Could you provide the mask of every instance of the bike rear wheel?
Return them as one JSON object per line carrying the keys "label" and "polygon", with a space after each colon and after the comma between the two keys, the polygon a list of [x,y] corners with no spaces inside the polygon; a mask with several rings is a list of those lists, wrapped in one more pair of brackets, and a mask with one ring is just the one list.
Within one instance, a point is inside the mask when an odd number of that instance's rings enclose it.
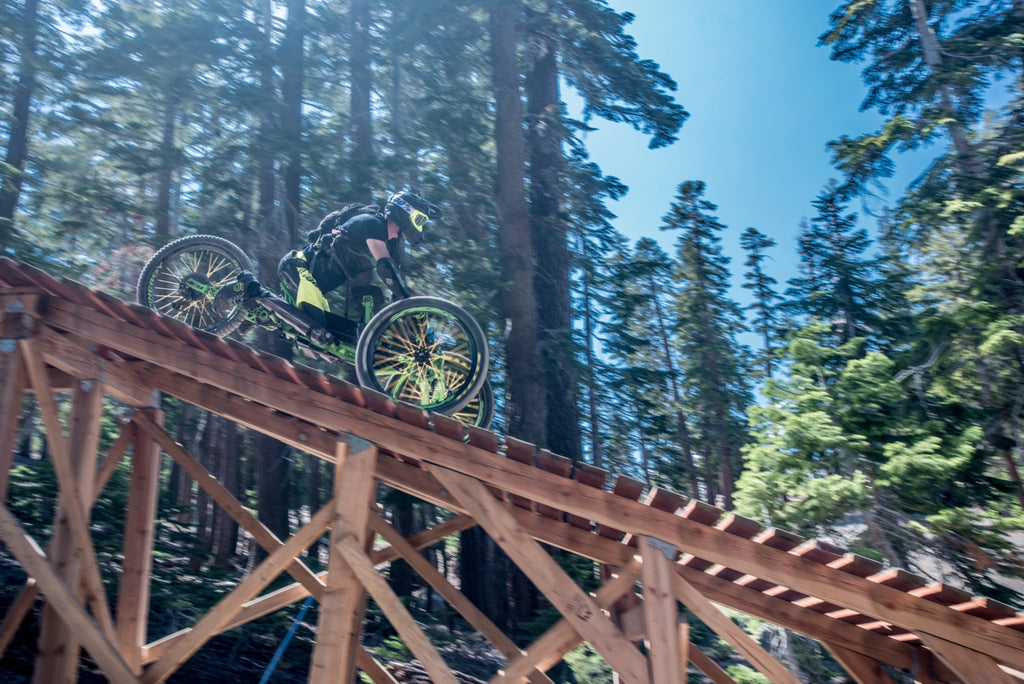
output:
{"label": "bike rear wheel", "polygon": [[466,425],[486,429],[490,428],[494,416],[495,408],[493,391],[490,382],[486,380],[477,395],[468,402],[464,408],[451,414],[452,417]]}
{"label": "bike rear wheel", "polygon": [[220,288],[235,281],[242,270],[251,271],[253,266],[245,253],[230,241],[216,236],[196,235],[180,238],[159,249],[147,263],[140,276],[137,289],[138,300],[142,305],[194,327],[219,336],[226,336],[239,327],[244,319],[242,310],[238,306],[221,314],[213,306],[214,296]]}
{"label": "bike rear wheel", "polygon": [[360,334],[356,352],[356,372],[360,384],[388,395],[395,399],[435,411],[450,414],[464,408],[480,391],[486,381],[489,359],[486,339],[480,326],[466,311],[449,301],[432,297],[413,297],[392,303],[376,314]]}

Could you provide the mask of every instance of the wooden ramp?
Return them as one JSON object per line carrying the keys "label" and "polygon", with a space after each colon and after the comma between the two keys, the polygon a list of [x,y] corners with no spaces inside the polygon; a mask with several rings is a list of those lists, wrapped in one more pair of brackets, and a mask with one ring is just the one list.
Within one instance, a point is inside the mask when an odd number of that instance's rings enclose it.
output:
{"label": "wooden ramp", "polygon": [[[678,684],[692,666],[717,684],[733,680],[689,641],[688,626],[677,606],[684,605],[774,683],[798,679],[720,612],[721,605],[820,640],[859,684],[893,682],[884,666],[910,671],[919,682],[1024,682],[1024,616],[1007,606],[878,563],[815,540],[806,540],[670,492],[644,490],[640,484],[486,431],[471,428],[242,345],[205,334],[152,312],[6,259],[0,259],[0,536],[30,578],[0,623],[0,653],[40,592],[46,598],[36,668],[46,682],[73,681],[79,644],[113,682],[163,682],[211,637],[312,595],[321,604],[310,682],[352,682],[357,667],[376,683],[396,681],[359,645],[365,601],[371,595],[435,682],[456,682],[455,676],[379,574],[377,566],[401,557],[510,661],[493,682],[550,682],[545,672],[583,641],[599,652],[625,683]],[[160,451],[174,459],[269,555],[192,627],[166,636],[146,634]],[[160,392],[174,396],[335,464],[334,497],[289,539],[277,539],[161,427]],[[559,611],[563,619],[523,651],[465,599],[417,550],[474,525],[480,525]],[[60,505],[51,550],[43,552],[6,506],[18,408],[25,391],[37,396],[60,486]],[[112,606],[105,593],[89,527],[89,511],[116,465],[130,451],[132,476],[117,600]],[[378,514],[373,495],[378,481],[456,513],[452,520],[405,539]],[[594,595],[581,590],[548,554],[542,543],[602,563],[605,582]],[[102,396],[113,396],[137,409],[116,443],[103,455],[97,449]],[[314,574],[300,559],[304,549],[329,530],[329,571]],[[65,426],[53,395],[71,391],[72,407]],[[265,587],[286,572],[294,582],[268,594]],[[369,551],[375,534],[390,546]]]}

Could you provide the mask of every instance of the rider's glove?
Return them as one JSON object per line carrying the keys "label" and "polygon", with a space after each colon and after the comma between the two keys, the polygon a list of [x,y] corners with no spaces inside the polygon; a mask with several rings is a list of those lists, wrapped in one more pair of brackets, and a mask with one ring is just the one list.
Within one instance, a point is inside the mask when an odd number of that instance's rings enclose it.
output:
{"label": "rider's glove", "polygon": [[377,261],[376,268],[378,274],[383,281],[391,291],[395,298],[402,299],[413,296],[413,293],[404,280],[395,263],[391,257],[386,257]]}

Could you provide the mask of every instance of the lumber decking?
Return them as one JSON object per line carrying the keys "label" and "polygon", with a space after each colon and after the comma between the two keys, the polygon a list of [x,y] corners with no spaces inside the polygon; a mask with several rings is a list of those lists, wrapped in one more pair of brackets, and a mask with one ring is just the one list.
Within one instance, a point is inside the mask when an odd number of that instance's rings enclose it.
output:
{"label": "lumber decking", "polygon": [[[112,681],[163,681],[211,636],[312,595],[322,604],[310,681],[332,681],[357,667],[376,682],[394,681],[358,644],[362,609],[369,592],[435,681],[454,681],[453,675],[373,567],[399,557],[409,559],[422,576],[509,659],[509,667],[495,681],[549,681],[544,672],[582,641],[591,642],[625,682],[676,682],[688,662],[716,682],[732,681],[690,642],[677,602],[685,605],[773,682],[796,682],[793,675],[722,615],[716,603],[821,640],[856,682],[892,682],[880,665],[910,670],[920,682],[1014,682],[1024,670],[1024,616],[1006,605],[879,564],[831,545],[798,537],[665,490],[645,491],[641,483],[439,416],[237,343],[206,334],[142,308],[6,259],[0,259],[0,492],[5,494],[21,393],[33,391],[39,399],[59,479],[66,537],[78,551],[73,569],[42,553],[5,506],[0,506],[0,536],[32,579],[0,625],[1,649],[39,590],[59,612],[40,647],[39,671],[68,672],[69,660],[50,653],[81,643]],[[175,460],[270,554],[264,562],[192,628],[151,641],[145,627],[155,496],[154,472],[160,450]],[[158,393],[170,394],[332,462],[339,490],[308,524],[284,541],[273,536],[161,428]],[[482,525],[565,618],[526,650],[520,650],[438,574],[418,561],[414,550],[474,524]],[[118,604],[112,616],[103,592],[87,525],[89,507],[129,445],[133,445],[130,519]],[[454,520],[404,540],[372,510],[373,482],[379,481],[459,514]],[[107,393],[138,409],[117,442],[101,459],[91,437],[98,424],[97,393]],[[541,542],[598,561],[607,568],[607,582],[594,596],[581,591],[546,553]],[[304,547],[330,528],[330,570],[315,575],[298,559]],[[71,424],[66,435],[52,397],[55,390],[74,389]],[[289,573],[296,584],[268,594],[259,594],[281,572]],[[369,552],[371,530],[389,541],[390,548]]]}

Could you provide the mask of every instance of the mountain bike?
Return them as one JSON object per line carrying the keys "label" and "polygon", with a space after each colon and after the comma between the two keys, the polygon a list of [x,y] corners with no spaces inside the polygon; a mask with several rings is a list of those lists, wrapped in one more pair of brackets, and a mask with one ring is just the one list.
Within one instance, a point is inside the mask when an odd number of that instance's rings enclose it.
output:
{"label": "mountain bike", "polygon": [[242,329],[258,327],[276,332],[309,357],[329,362],[341,361],[354,366],[359,384],[404,402],[454,417],[466,424],[487,428],[493,418],[494,398],[487,377],[489,357],[486,339],[478,323],[463,309],[449,300],[427,296],[415,296],[385,304],[382,290],[375,286],[363,286],[352,293],[361,305],[357,321],[350,321],[349,333],[330,331],[296,306],[292,295],[283,288],[281,296],[261,287],[259,294],[223,311],[214,306],[215,297],[222,288],[235,286],[242,274],[252,272],[252,262],[240,247],[225,239],[207,234],[179,238],[159,249],[144,266],[138,284],[138,299],[141,304],[193,327],[223,337]]}

